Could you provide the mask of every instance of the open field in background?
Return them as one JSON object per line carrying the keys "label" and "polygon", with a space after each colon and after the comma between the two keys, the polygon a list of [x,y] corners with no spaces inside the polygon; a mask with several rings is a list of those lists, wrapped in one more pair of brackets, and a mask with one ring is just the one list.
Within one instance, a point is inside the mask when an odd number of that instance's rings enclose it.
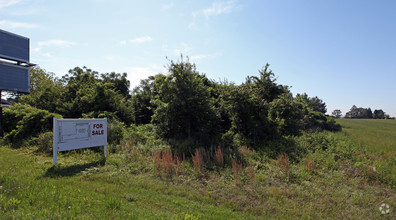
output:
{"label": "open field in background", "polygon": [[[57,167],[52,167],[52,153],[37,152],[38,147],[34,146],[12,149],[0,140],[0,215],[2,219],[24,218],[49,219],[71,218],[84,219],[160,219],[253,219],[257,218],[290,219],[396,219],[396,200],[395,183],[387,170],[392,170],[395,159],[384,157],[393,150],[387,146],[385,151],[376,152],[364,141],[359,141],[359,131],[355,131],[355,127],[364,130],[359,120],[348,121],[340,120],[341,124],[349,123],[343,132],[333,133],[328,132],[309,134],[293,139],[296,148],[306,150],[307,154],[295,154],[291,153],[287,156],[269,157],[261,153],[240,146],[238,160],[227,166],[219,165],[210,165],[200,171],[196,170],[193,162],[187,159],[179,163],[174,160],[160,160],[156,152],[135,144],[125,145],[117,152],[109,154],[107,160],[102,159],[103,151],[89,149],[59,153]],[[390,204],[390,212],[383,216],[378,209],[382,203]],[[384,136],[387,136],[389,129],[385,129]],[[223,158],[225,163],[231,158]],[[361,121],[364,125],[371,122]],[[371,149],[366,152],[366,147]]]}
{"label": "open field in background", "polygon": [[345,133],[362,149],[367,150],[369,155],[368,162],[377,168],[379,168],[383,175],[392,180],[394,185],[396,182],[396,120],[384,120],[362,119],[341,119],[336,121],[341,124]]}
{"label": "open field in background", "polygon": [[372,152],[386,154],[390,157],[396,157],[396,120],[384,120],[362,119],[340,119],[336,121],[341,124],[343,128],[343,130],[347,133],[356,141],[361,145],[368,148],[367,149]]}

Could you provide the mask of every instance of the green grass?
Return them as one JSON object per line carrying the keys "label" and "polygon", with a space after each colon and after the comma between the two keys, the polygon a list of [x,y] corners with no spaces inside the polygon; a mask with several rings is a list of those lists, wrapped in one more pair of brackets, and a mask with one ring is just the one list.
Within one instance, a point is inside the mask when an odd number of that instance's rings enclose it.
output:
{"label": "green grass", "polygon": [[[185,161],[182,166],[184,170],[179,174],[168,174],[155,169],[154,155],[138,146],[130,146],[121,152],[110,154],[105,161],[100,150],[83,150],[60,153],[57,166],[53,167],[51,154],[38,153],[34,146],[17,149],[10,148],[0,141],[0,219],[63,219],[68,218],[87,219],[269,219],[395,219],[396,196],[395,189],[387,183],[382,183],[380,174],[367,172],[366,160],[345,132],[312,134],[297,138],[291,138],[297,147],[306,150],[305,154],[291,156],[290,167],[288,171],[279,165],[279,159],[267,157],[255,151],[244,150],[242,157],[244,165],[236,176],[231,166],[222,167],[210,166],[201,173],[196,172],[191,162]],[[391,212],[387,215],[382,215],[377,208],[384,202],[391,206]],[[303,162],[309,157],[314,164],[314,170],[308,170]],[[249,166],[254,168],[254,177],[249,176]]]}
{"label": "green grass", "polygon": [[336,121],[343,126],[343,131],[351,137],[351,139],[355,141],[362,150],[367,150],[367,161],[377,168],[379,173],[386,179],[384,180],[392,183],[390,184],[396,185],[396,120],[383,120],[361,119],[342,119]]}
{"label": "green grass", "polygon": [[390,154],[390,156],[396,157],[396,120],[383,120],[361,119],[342,119],[336,121],[341,124],[345,132],[351,135],[351,137],[361,145],[364,145],[369,151],[377,153],[383,153]]}
{"label": "green grass", "polygon": [[76,218],[101,219],[115,218],[120,219],[139,218],[172,218],[188,216],[200,216],[200,212],[207,218],[241,218],[243,213],[235,212],[229,208],[204,201],[209,199],[191,191],[187,196],[184,189],[169,183],[158,180],[142,175],[130,175],[111,164],[104,166],[99,154],[94,154],[87,157],[74,154],[68,158],[61,157],[62,162],[54,168],[51,167],[51,158],[38,156],[32,156],[23,151],[18,151],[5,147],[0,147],[0,158],[0,183],[2,190],[0,194],[0,212],[4,218]]}

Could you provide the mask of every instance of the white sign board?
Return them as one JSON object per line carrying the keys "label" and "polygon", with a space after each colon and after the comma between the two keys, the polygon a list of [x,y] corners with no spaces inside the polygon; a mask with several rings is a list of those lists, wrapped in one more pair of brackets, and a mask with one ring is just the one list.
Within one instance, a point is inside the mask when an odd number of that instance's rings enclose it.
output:
{"label": "white sign board", "polygon": [[53,150],[54,166],[57,162],[57,152],[62,151],[100,146],[104,146],[104,152],[105,158],[107,155],[107,118],[101,119],[61,119],[53,118]]}

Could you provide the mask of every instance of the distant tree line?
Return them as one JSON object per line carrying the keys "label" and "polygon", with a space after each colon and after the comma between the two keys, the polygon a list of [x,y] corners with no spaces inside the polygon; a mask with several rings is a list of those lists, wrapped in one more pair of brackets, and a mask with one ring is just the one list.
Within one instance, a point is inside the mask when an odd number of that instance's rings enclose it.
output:
{"label": "distant tree line", "polygon": [[[50,118],[55,116],[67,118],[91,118],[106,117],[110,120],[119,122],[126,126],[135,125],[150,125],[158,137],[167,141],[179,151],[186,152],[193,152],[195,148],[223,145],[228,146],[250,146],[258,148],[265,146],[267,141],[280,139],[289,135],[299,135],[303,132],[309,131],[324,130],[336,131],[341,129],[334,119],[325,115],[327,105],[317,97],[309,97],[306,93],[293,96],[288,86],[277,83],[274,73],[269,69],[269,64],[265,65],[259,72],[258,76],[248,76],[245,82],[240,85],[227,82],[216,82],[197,72],[195,64],[182,60],[169,62],[168,69],[168,74],[157,74],[141,81],[139,85],[130,93],[129,89],[130,83],[127,79],[126,73],[108,73],[102,74],[85,67],[77,67],[71,70],[61,78],[57,78],[42,69],[36,67],[31,70],[31,93],[27,95],[16,96],[14,106],[6,109],[4,114],[6,131],[10,140],[22,139],[25,134],[37,135],[39,132],[43,132],[51,126],[38,126],[42,123],[51,123]],[[23,130],[30,122],[35,129]]]}
{"label": "distant tree line", "polygon": [[[374,110],[374,112],[370,109],[372,108],[366,108],[358,107],[355,105],[353,105],[351,109],[345,114],[344,118],[355,119],[395,119],[389,116],[391,115],[386,114],[382,109]],[[332,112],[332,116],[336,118],[340,118],[342,117],[341,110],[337,109]]]}

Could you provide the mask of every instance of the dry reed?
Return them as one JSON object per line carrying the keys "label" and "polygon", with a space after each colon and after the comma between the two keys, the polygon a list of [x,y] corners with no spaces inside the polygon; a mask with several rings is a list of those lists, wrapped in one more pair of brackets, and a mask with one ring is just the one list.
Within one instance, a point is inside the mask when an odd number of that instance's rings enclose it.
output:
{"label": "dry reed", "polygon": [[252,155],[252,151],[246,147],[242,146],[241,146],[239,147],[238,148],[238,152],[242,155],[246,157],[247,156],[248,156]]}
{"label": "dry reed", "polygon": [[277,160],[278,165],[282,168],[286,175],[286,181],[289,180],[290,174],[290,164],[288,155],[285,153],[280,153]]}
{"label": "dry reed", "polygon": [[233,159],[232,164],[232,168],[233,170],[235,183],[237,186],[240,185],[239,180],[239,173],[241,172],[242,168],[242,164],[239,164],[237,160]]}
{"label": "dry reed", "polygon": [[196,149],[195,154],[192,155],[192,159],[194,167],[197,172],[201,173],[201,171],[203,163],[203,153],[200,151],[202,150]]}
{"label": "dry reed", "polygon": [[220,147],[218,147],[215,152],[215,161],[217,165],[222,166],[224,165],[224,157],[222,151]]}
{"label": "dry reed", "polygon": [[251,165],[250,164],[248,169],[250,181],[255,182],[255,171],[253,166]]}
{"label": "dry reed", "polygon": [[313,158],[309,158],[309,157],[305,159],[305,166],[307,169],[308,170],[311,172],[313,172],[315,168],[314,163],[312,159]]}

